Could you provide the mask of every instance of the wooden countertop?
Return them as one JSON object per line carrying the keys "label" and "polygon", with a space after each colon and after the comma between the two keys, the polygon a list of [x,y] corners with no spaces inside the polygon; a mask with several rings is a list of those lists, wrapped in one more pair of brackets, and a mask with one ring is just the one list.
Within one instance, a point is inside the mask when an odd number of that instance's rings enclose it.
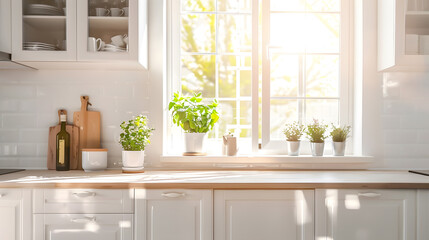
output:
{"label": "wooden countertop", "polygon": [[410,189],[429,189],[429,177],[402,171],[152,171],[136,174],[124,174],[117,170],[87,173],[82,171],[59,172],[46,170],[28,170],[0,176],[0,188],[99,188],[106,189],[141,188],[177,188],[200,189],[304,189],[327,188],[376,188],[399,189],[405,188]]}

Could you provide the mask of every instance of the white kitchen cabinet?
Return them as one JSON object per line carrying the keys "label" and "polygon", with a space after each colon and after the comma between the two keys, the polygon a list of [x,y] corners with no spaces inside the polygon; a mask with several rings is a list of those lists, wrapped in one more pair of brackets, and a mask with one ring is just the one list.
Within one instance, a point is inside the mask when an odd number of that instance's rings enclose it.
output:
{"label": "white kitchen cabinet", "polygon": [[[49,1],[39,0],[18,0],[12,2],[12,56],[13,60],[38,69],[92,69],[96,68],[107,69],[138,69],[147,68],[147,0],[62,0],[52,1],[53,5],[48,5]],[[106,10],[106,16],[96,15],[96,8],[117,9],[128,9],[128,15],[123,14],[111,16]],[[117,35],[126,37],[121,42],[121,49],[112,45],[112,37]],[[90,37],[97,41],[96,50],[91,52],[88,41]],[[100,41],[104,42],[102,47]]]}
{"label": "white kitchen cabinet", "polygon": [[215,228],[214,240],[259,240],[263,239],[278,240],[309,240],[314,239],[314,191],[310,190],[220,190],[214,192],[214,206]]}
{"label": "white kitchen cabinet", "polygon": [[[419,42],[415,43],[417,35],[429,35],[429,9],[408,9],[407,0],[378,0],[378,71],[406,71],[425,70],[429,69],[429,52],[425,53],[419,52],[418,48]],[[422,2],[420,1],[412,1],[415,2]],[[429,2],[428,0],[423,0]]]}
{"label": "white kitchen cabinet", "polygon": [[212,190],[191,190],[169,189],[162,190],[142,189],[136,189],[136,209],[135,216],[136,240],[209,240],[213,239],[213,217]]}
{"label": "white kitchen cabinet", "polygon": [[429,239],[429,190],[418,190],[417,193],[417,229],[418,235],[417,239],[420,240],[425,240]]}
{"label": "white kitchen cabinet", "polygon": [[327,190],[316,190],[316,206],[315,210],[316,220],[316,240],[344,239],[351,240],[407,240],[416,239],[416,190],[347,190],[329,189]]}
{"label": "white kitchen cabinet", "polygon": [[31,225],[31,190],[15,189],[0,189],[0,239],[5,240],[31,240],[31,234],[32,230]]}
{"label": "white kitchen cabinet", "polygon": [[133,214],[34,214],[34,240],[117,240],[133,240]]}
{"label": "white kitchen cabinet", "polygon": [[0,0],[0,52],[12,53],[11,52],[11,13],[10,15],[11,7],[11,0]]}

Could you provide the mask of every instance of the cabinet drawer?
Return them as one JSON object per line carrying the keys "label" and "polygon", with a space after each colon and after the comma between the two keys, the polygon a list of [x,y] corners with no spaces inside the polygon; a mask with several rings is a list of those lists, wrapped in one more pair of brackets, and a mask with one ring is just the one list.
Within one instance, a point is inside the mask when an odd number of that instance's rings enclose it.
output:
{"label": "cabinet drawer", "polygon": [[119,190],[87,189],[34,189],[34,213],[134,213],[134,189]]}
{"label": "cabinet drawer", "polygon": [[133,232],[133,214],[33,214],[34,224],[34,240],[44,240],[48,239],[53,240],[69,240],[73,239],[92,240],[97,240],[101,239],[106,240],[132,240]]}
{"label": "cabinet drawer", "polygon": [[18,189],[0,189],[0,200],[21,200],[22,196],[22,191]]}

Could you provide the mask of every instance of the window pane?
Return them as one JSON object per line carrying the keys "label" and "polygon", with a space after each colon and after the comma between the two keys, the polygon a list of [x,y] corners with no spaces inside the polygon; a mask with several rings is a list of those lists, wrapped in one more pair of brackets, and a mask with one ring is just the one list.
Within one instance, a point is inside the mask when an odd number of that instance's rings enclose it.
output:
{"label": "window pane", "polygon": [[252,82],[251,75],[251,70],[242,70],[244,71],[240,71],[240,96],[244,96],[249,97],[251,96],[251,80]]}
{"label": "window pane", "polygon": [[218,127],[219,125],[218,132],[218,136],[222,136],[230,130],[234,131],[235,128],[236,130],[236,123],[237,125],[236,118],[236,110],[237,112],[236,106],[236,102],[234,101],[219,101],[218,111],[221,117],[220,118],[218,122]]}
{"label": "window pane", "polygon": [[181,0],[182,2],[182,11],[199,11],[197,12],[204,11],[215,11],[215,4],[216,0]]}
{"label": "window pane", "polygon": [[340,1],[342,0],[307,0],[307,10],[310,11],[328,11],[332,12],[334,11],[339,12],[340,10]]}
{"label": "window pane", "polygon": [[339,55],[307,55],[306,60],[306,97],[339,97]]}
{"label": "window pane", "polygon": [[338,124],[339,118],[339,111],[338,113],[339,106],[339,102],[338,100],[324,99],[318,99],[312,100],[314,99],[310,100],[306,100],[306,123],[310,123],[314,120],[312,119],[317,119],[322,120],[323,124],[335,123],[333,124]]}
{"label": "window pane", "polygon": [[251,0],[218,0],[218,11],[225,11],[244,12],[251,12]]}
{"label": "window pane", "polygon": [[218,46],[220,52],[250,52],[252,48],[252,24],[250,15],[227,15],[223,14],[218,16]]}
{"label": "window pane", "polygon": [[299,55],[285,55],[273,54],[271,61],[271,84],[270,86],[271,96],[279,96],[288,97],[292,96],[294,97],[298,96],[299,62]]}
{"label": "window pane", "polygon": [[270,138],[273,140],[285,139],[283,132],[284,127],[285,123],[290,122],[297,121],[299,120],[298,115],[298,100],[282,100],[272,99],[270,102],[271,106],[270,107]]}
{"label": "window pane", "polygon": [[312,53],[339,53],[339,45],[340,23],[340,19],[339,14],[307,14],[307,41],[306,48],[307,52]]}
{"label": "window pane", "polygon": [[210,53],[215,52],[215,22],[216,18],[214,14],[185,14],[181,16],[181,47],[182,51],[187,52],[193,52]]}
{"label": "window pane", "polygon": [[189,56],[181,56],[181,77],[182,91],[185,95],[187,93],[198,92],[202,92],[204,98],[211,98],[215,97],[215,56],[201,55],[193,55]]}
{"label": "window pane", "polygon": [[276,14],[271,14],[271,18],[270,22],[271,26],[270,33],[270,45],[274,46],[281,47],[283,51],[292,52],[304,52],[305,48],[305,41],[303,41],[305,36],[305,14],[293,13],[283,14],[285,13],[280,13]]}
{"label": "window pane", "polygon": [[271,0],[270,3],[270,7],[271,11],[305,11],[306,1],[307,0]]}
{"label": "window pane", "polygon": [[238,135],[242,138],[246,138],[246,137],[250,138],[251,136],[251,125],[252,115],[251,102],[247,101],[245,102],[240,102],[240,120],[239,124],[241,128],[240,135]]}

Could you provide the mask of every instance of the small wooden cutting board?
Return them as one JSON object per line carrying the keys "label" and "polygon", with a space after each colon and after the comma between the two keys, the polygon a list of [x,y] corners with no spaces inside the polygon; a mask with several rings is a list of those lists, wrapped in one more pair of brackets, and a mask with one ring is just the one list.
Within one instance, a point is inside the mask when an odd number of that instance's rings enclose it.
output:
{"label": "small wooden cutting board", "polygon": [[81,111],[77,112],[74,112],[73,117],[73,124],[79,128],[79,139],[78,169],[82,169],[82,157],[81,150],[84,148],[101,148],[100,138],[101,140],[101,119],[100,112],[94,111],[88,111],[88,105],[90,105],[88,96],[81,96]]}
{"label": "small wooden cutting board", "polygon": [[[79,128],[75,126],[71,125],[66,125],[66,130],[70,135],[70,170],[74,170],[78,169],[79,141]],[[49,128],[48,150],[47,159],[47,168],[50,170],[56,170],[56,136],[61,129],[61,124],[59,119],[59,124],[55,126]],[[59,117],[62,114],[67,114],[67,110],[59,110],[58,113]]]}

